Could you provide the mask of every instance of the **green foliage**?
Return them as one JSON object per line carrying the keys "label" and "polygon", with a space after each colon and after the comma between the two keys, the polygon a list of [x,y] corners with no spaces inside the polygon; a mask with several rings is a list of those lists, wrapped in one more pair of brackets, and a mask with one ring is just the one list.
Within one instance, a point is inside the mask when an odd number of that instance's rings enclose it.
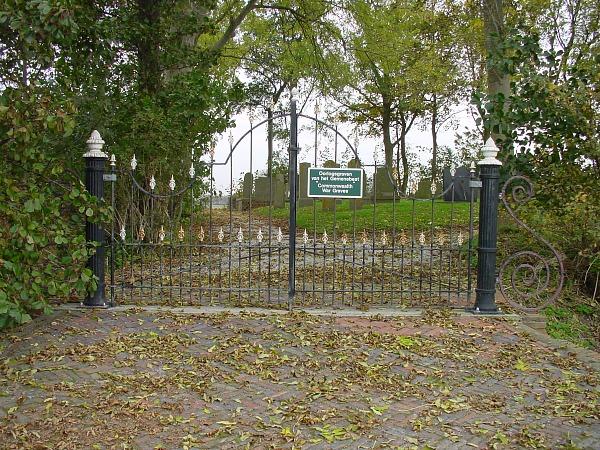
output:
{"label": "green foliage", "polygon": [[577,312],[573,314],[573,308],[561,306],[553,306],[546,308],[545,313],[547,320],[546,329],[549,335],[557,339],[564,339],[583,347],[589,348],[594,346],[592,335],[592,331],[589,325],[585,321],[586,317],[589,321],[595,315],[597,316],[599,313],[597,304],[595,308],[589,305],[580,304],[575,308]]}
{"label": "green foliage", "polygon": [[567,58],[563,50],[543,49],[535,29],[523,27],[514,31],[504,43],[498,54],[491,55],[490,62],[498,65],[511,76],[512,95],[507,99],[476,96],[475,100],[486,112],[483,121],[486,129],[499,136],[506,174],[519,173],[531,177],[535,187],[536,202],[528,205],[527,217],[536,221],[534,228],[543,231],[565,256],[570,277],[586,284],[590,293],[599,271],[600,239],[600,205],[597,195],[600,185],[600,147],[598,75],[597,66],[600,61],[598,45],[589,45],[581,49],[578,58]]}
{"label": "green foliage", "polygon": [[40,90],[29,89],[23,90],[5,89],[0,95],[0,136],[3,148],[3,163],[0,167],[0,277],[0,328],[27,322],[35,314],[49,311],[48,298],[65,297],[75,294],[81,297],[88,290],[94,289],[96,282],[91,272],[83,266],[95,249],[86,244],[83,233],[85,217],[94,221],[106,218],[107,210],[88,194],[77,175],[65,169],[62,162],[48,156],[46,150],[53,140],[69,135],[73,126],[69,104],[55,104],[50,95]]}

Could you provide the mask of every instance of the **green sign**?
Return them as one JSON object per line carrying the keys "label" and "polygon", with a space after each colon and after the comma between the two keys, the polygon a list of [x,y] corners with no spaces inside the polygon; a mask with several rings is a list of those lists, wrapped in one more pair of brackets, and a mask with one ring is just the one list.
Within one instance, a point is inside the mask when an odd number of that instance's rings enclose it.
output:
{"label": "green sign", "polygon": [[348,169],[344,168],[308,168],[308,197],[324,197],[347,198],[363,198],[363,169],[359,168]]}

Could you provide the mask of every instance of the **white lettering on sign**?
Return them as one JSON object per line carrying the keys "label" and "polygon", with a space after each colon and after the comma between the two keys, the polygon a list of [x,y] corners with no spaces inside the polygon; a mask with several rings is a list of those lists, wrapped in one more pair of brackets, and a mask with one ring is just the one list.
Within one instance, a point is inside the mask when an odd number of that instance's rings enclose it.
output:
{"label": "white lettering on sign", "polygon": [[362,198],[363,176],[362,169],[340,169],[314,168],[309,168],[308,197],[335,197],[358,198]]}

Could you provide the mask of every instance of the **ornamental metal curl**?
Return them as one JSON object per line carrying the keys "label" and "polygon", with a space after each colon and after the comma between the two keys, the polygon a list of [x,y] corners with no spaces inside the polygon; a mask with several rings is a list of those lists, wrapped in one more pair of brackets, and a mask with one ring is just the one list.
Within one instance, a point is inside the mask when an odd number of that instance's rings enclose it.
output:
{"label": "ornamental metal curl", "polygon": [[[508,213],[518,225],[526,230],[536,239],[544,244],[554,255],[550,258],[546,258],[538,253],[530,250],[524,250],[518,251],[507,257],[500,266],[498,281],[500,290],[507,301],[515,308],[528,312],[537,312],[554,302],[561,293],[564,281],[564,267],[562,259],[559,253],[549,242],[518,218],[515,209],[510,206],[509,199],[518,206],[523,205],[534,197],[534,191],[533,184],[529,178],[520,175],[516,175],[507,180],[502,189],[501,199]],[[551,287],[552,258],[558,263],[558,279],[556,288]],[[536,306],[528,306],[524,302],[536,301]]]}

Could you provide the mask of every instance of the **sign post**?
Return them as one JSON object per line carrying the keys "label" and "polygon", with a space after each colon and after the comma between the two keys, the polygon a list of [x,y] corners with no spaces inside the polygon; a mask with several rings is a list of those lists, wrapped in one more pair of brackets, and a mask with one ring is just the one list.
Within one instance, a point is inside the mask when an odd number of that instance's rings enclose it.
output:
{"label": "sign post", "polygon": [[308,197],[337,198],[363,198],[363,180],[364,174],[362,168],[311,168],[308,168]]}

